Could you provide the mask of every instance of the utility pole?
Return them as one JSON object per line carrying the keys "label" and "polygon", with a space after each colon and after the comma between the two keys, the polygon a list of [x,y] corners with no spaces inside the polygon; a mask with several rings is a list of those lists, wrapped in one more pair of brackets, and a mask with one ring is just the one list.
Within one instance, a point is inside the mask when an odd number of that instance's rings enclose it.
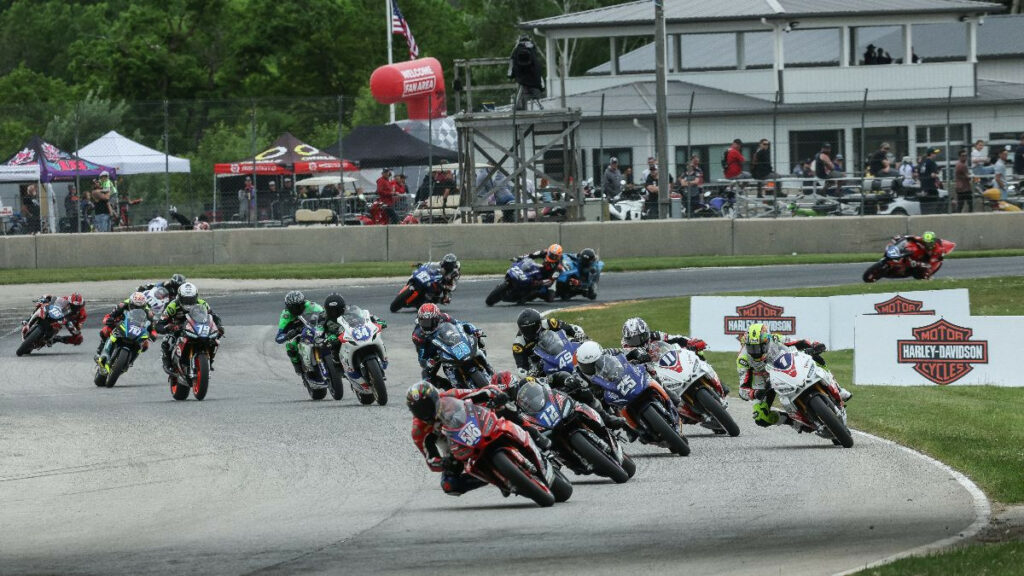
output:
{"label": "utility pole", "polygon": [[671,185],[669,178],[668,137],[666,60],[666,35],[663,0],[654,0],[655,15],[656,89],[656,153],[659,172],[658,184],[659,188],[658,200],[659,208],[659,218],[669,218],[670,203],[669,192]]}

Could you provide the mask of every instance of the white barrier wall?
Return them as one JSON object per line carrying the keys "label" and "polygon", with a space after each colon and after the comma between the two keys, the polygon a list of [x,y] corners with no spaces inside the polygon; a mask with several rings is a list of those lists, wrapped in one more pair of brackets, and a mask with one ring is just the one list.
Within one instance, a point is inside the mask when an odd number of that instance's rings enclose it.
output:
{"label": "white barrier wall", "polygon": [[691,299],[691,335],[705,340],[712,351],[729,351],[738,349],[737,339],[752,323],[763,322],[774,332],[787,337],[798,336],[829,344],[829,303],[827,298],[737,296],[721,297],[708,297],[696,296]]}
{"label": "white barrier wall", "polygon": [[968,289],[921,291],[835,296],[830,297],[830,349],[844,349],[855,348],[855,319],[861,315],[934,315],[951,317],[966,317],[970,315],[969,294]]}
{"label": "white barrier wall", "polygon": [[1024,324],[1024,317],[963,317],[863,315],[856,319],[854,383],[860,385],[870,384],[908,386],[917,385],[991,385],[1019,387],[1024,385],[1019,366],[1020,345],[1015,336]]}

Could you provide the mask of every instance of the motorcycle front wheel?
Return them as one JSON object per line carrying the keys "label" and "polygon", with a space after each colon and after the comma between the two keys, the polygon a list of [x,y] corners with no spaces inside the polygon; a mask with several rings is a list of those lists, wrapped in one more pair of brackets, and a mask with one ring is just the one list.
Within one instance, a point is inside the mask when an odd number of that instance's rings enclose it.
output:
{"label": "motorcycle front wheel", "polygon": [[390,310],[393,314],[397,312],[407,305],[411,305],[415,303],[415,293],[412,301],[408,301],[411,288],[407,284],[395,297],[390,305]]}
{"label": "motorcycle front wheel", "polygon": [[573,449],[583,457],[593,468],[595,474],[612,479],[616,483],[623,483],[629,480],[630,475],[602,449],[593,443],[591,439],[581,432],[577,431],[570,438],[570,443]]}
{"label": "motorcycle front wheel", "polygon": [[735,437],[740,434],[740,430],[738,426],[726,409],[709,389],[702,387],[697,390],[696,395],[697,403],[720,424],[731,437]]}
{"label": "motorcycle front wheel", "polygon": [[387,404],[388,400],[388,395],[384,373],[378,358],[372,357],[365,362],[365,377],[369,382],[373,391],[373,397],[379,405],[383,406]]}
{"label": "motorcycle front wheel", "polygon": [[323,356],[321,360],[327,372],[328,388],[331,395],[334,400],[342,400],[344,393],[344,384],[342,379],[333,360],[328,355],[324,360]]}
{"label": "motorcycle front wheel", "polygon": [[503,451],[496,451],[491,458],[492,464],[499,475],[507,480],[519,495],[529,498],[542,507],[552,507],[556,500],[555,495],[538,479],[534,478],[511,461]]}
{"label": "motorcycle front wheel", "polygon": [[193,394],[196,400],[203,400],[207,394],[209,381],[209,358],[206,352],[200,352],[193,357],[195,364],[195,378],[192,388]]}
{"label": "motorcycle front wheel", "polygon": [[509,289],[507,281],[503,281],[488,294],[485,300],[485,304],[488,306],[492,306],[502,300]]}
{"label": "motorcycle front wheel", "polygon": [[862,278],[865,283],[872,283],[880,279],[885,277],[886,262],[884,260],[875,263],[864,272]]}
{"label": "motorcycle front wheel", "polygon": [[642,418],[655,433],[659,439],[663,440],[668,444],[670,451],[681,456],[686,456],[690,454],[690,449],[688,443],[662,416],[653,404],[649,404],[642,412]]}
{"label": "motorcycle front wheel", "polygon": [[854,443],[852,435],[848,429],[840,420],[833,410],[832,411],[827,402],[820,394],[816,394],[809,399],[809,405],[816,417],[827,427],[834,437],[845,448],[851,448]]}
{"label": "motorcycle front wheel", "polygon": [[44,335],[41,327],[38,324],[32,328],[26,336],[24,340],[16,350],[16,355],[20,357],[24,355],[29,354],[34,350],[38,341],[42,339]]}
{"label": "motorcycle front wheel", "polygon": [[114,360],[111,364],[110,372],[107,375],[105,385],[107,388],[111,388],[115,385],[121,374],[122,374],[126,371],[129,358],[130,355],[127,350],[121,349],[115,350],[115,354]]}

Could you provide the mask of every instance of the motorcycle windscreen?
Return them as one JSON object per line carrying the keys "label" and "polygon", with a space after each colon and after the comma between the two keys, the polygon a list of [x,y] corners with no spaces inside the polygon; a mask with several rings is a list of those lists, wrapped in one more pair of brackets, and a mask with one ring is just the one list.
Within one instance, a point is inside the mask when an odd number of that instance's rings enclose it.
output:
{"label": "motorcycle windscreen", "polygon": [[344,321],[352,328],[363,325],[365,322],[361,309],[357,307],[349,307],[345,314],[343,316]]}
{"label": "motorcycle windscreen", "polygon": [[616,383],[624,377],[625,373],[624,368],[617,358],[608,354],[604,354],[595,362],[596,375],[607,382]]}
{"label": "motorcycle windscreen", "polygon": [[188,308],[187,313],[193,322],[198,325],[209,323],[209,315],[204,308],[198,305],[193,305]]}
{"label": "motorcycle windscreen", "polygon": [[551,356],[557,356],[565,349],[565,344],[563,340],[560,336],[561,333],[553,330],[545,330],[541,335],[536,345],[539,350]]}
{"label": "motorcycle windscreen", "polygon": [[125,318],[128,329],[128,336],[135,337],[141,337],[145,330],[146,326],[149,322],[147,313],[142,309],[135,309],[128,311]]}
{"label": "motorcycle windscreen", "polygon": [[466,424],[468,416],[465,403],[464,401],[449,396],[445,396],[440,398],[439,407],[439,420],[444,428],[455,430],[461,428]]}
{"label": "motorcycle windscreen", "polygon": [[543,411],[547,404],[547,391],[544,386],[536,382],[529,382],[522,387],[517,395],[516,402],[519,407],[525,412],[531,414],[537,414]]}

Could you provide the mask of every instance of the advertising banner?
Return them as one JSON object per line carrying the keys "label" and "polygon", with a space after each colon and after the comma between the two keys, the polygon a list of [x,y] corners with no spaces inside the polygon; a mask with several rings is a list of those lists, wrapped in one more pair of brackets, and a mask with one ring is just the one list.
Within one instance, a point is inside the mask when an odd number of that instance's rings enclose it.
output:
{"label": "advertising banner", "polygon": [[913,386],[917,385],[977,385],[1024,386],[1016,361],[1020,348],[1015,345],[1014,335],[1024,323],[1024,317],[968,316],[961,317],[870,315],[861,315],[855,322],[854,384]]}
{"label": "advertising banner", "polygon": [[738,336],[745,333],[750,325],[757,322],[765,323],[771,331],[787,338],[796,337],[816,340],[829,345],[829,302],[827,298],[737,296],[719,297],[694,296],[691,300],[691,318],[690,335],[704,339],[712,351],[729,351],[738,350]]}
{"label": "advertising banner", "polygon": [[827,297],[830,301],[830,349],[849,349],[854,347],[854,320],[860,315],[932,315],[948,317],[966,317],[970,315],[969,294],[968,289],[920,291],[835,296]]}

